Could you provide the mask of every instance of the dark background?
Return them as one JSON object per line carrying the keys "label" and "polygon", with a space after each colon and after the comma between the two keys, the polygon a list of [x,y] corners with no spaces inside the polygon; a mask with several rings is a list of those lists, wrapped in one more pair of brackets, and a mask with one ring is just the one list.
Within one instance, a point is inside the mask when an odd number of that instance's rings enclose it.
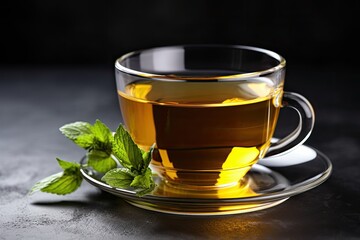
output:
{"label": "dark background", "polygon": [[131,1],[87,1],[83,0],[71,1],[4,1],[0,2],[1,40],[2,46],[0,64],[97,64],[112,65],[116,58],[126,52],[143,48],[166,45],[200,43],[240,44],[257,46],[273,50],[284,56],[290,64],[320,65],[329,64],[355,65],[359,63],[358,58],[353,52],[358,49],[358,23],[359,5],[358,1],[288,1],[284,0],[272,1],[253,0],[249,1],[208,1],[204,0],[186,1],[177,0]]}
{"label": "dark background", "polygon": [[[172,0],[134,1],[86,1],[82,0],[66,1],[0,1],[0,234],[0,239],[117,239],[121,238],[140,239],[240,239],[360,239],[360,110],[358,97],[360,84],[359,59],[359,1],[261,1],[257,0],[239,1]],[[59,133],[58,128],[64,124],[80,120],[92,122],[98,117],[114,130],[121,120],[115,88],[114,69],[115,59],[127,52],[144,48],[167,45],[193,43],[243,44],[266,48],[277,52],[286,58],[287,64],[285,90],[298,92],[307,97],[313,105],[316,113],[316,124],[307,144],[323,152],[331,159],[334,169],[330,178],[321,186],[291,198],[277,207],[253,213],[232,216],[196,218],[154,213],[133,207],[120,199],[104,193],[84,182],[79,190],[67,196],[57,196],[43,193],[27,196],[28,191],[35,182],[60,170],[54,157],[76,162],[84,155],[84,151],[76,147]],[[295,125],[287,110],[282,110],[279,126],[291,129]]]}

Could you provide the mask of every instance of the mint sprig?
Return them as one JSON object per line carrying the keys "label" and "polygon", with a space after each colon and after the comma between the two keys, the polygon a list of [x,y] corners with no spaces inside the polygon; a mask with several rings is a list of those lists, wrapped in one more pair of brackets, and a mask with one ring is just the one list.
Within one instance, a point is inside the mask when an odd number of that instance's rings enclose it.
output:
{"label": "mint sprig", "polygon": [[[146,153],[135,144],[130,135],[120,123],[114,136],[106,125],[98,120],[92,125],[89,123],[80,121],[64,125],[60,129],[61,132],[78,146],[87,150],[87,156],[88,160],[87,165],[97,171],[105,174],[101,180],[113,187],[122,188],[133,188],[139,197],[149,193],[154,189],[155,185],[149,165],[151,158],[152,148]],[[68,194],[76,190],[81,184],[82,180],[82,176],[80,172],[80,164],[66,161],[57,158],[58,163],[63,170],[62,172],[52,175],[36,183],[30,191],[32,193],[39,191],[63,195]],[[122,165],[118,168],[118,162]]]}
{"label": "mint sprig", "polygon": [[110,186],[119,188],[130,187],[136,188],[136,193],[140,196],[152,191],[154,189],[155,185],[154,181],[153,181],[151,169],[149,168],[149,164],[151,159],[151,155],[153,147],[147,152],[142,151],[134,142],[129,133],[120,124],[114,136],[113,153],[123,167],[124,168],[113,169],[109,171],[103,176],[102,180],[109,184]]}

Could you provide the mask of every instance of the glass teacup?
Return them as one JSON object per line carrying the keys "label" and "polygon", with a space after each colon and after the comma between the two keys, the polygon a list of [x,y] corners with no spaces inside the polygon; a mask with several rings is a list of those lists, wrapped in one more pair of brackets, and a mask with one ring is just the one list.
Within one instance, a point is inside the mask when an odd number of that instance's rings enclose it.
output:
{"label": "glass teacup", "polygon": [[[197,190],[208,190],[219,189],[238,185],[246,174],[257,161],[263,157],[286,153],[304,142],[310,134],[314,124],[314,112],[309,102],[299,94],[283,91],[286,60],[275,52],[259,48],[246,46],[206,45],[179,46],[162,47],[132,52],[123,56],[116,61],[116,76],[117,90],[124,123],[136,143],[145,150],[156,144],[152,155],[151,168],[164,179],[166,183],[177,188]],[[275,143],[271,142],[277,123],[280,109],[285,106],[295,109],[299,115],[299,125],[290,135]]]}

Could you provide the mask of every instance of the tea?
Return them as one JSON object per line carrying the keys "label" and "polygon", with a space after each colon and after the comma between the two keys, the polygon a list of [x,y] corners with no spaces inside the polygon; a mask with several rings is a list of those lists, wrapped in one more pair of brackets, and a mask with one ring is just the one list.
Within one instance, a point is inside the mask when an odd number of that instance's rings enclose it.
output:
{"label": "tea", "polygon": [[154,80],[156,81],[136,81],[126,86],[124,90],[118,91],[120,104],[124,122],[134,141],[145,149],[156,143],[151,164],[154,171],[158,173],[174,184],[178,183],[182,186],[207,187],[215,186],[216,187],[229,185],[240,180],[257,160],[263,157],[270,143],[275,127],[279,112],[282,93],[281,87],[274,88],[273,82],[265,77],[249,81],[191,81],[177,82]]}

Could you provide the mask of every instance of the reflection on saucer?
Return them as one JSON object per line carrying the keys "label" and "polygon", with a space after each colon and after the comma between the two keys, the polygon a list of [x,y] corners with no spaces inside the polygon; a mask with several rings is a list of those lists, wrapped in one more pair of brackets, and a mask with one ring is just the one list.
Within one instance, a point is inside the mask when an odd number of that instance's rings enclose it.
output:
{"label": "reflection on saucer", "polygon": [[303,145],[300,145],[292,151],[283,155],[282,155],[260,159],[258,163],[265,166],[272,167],[281,167],[290,166],[307,162],[312,160],[316,158],[317,154],[316,151],[310,148]]}

